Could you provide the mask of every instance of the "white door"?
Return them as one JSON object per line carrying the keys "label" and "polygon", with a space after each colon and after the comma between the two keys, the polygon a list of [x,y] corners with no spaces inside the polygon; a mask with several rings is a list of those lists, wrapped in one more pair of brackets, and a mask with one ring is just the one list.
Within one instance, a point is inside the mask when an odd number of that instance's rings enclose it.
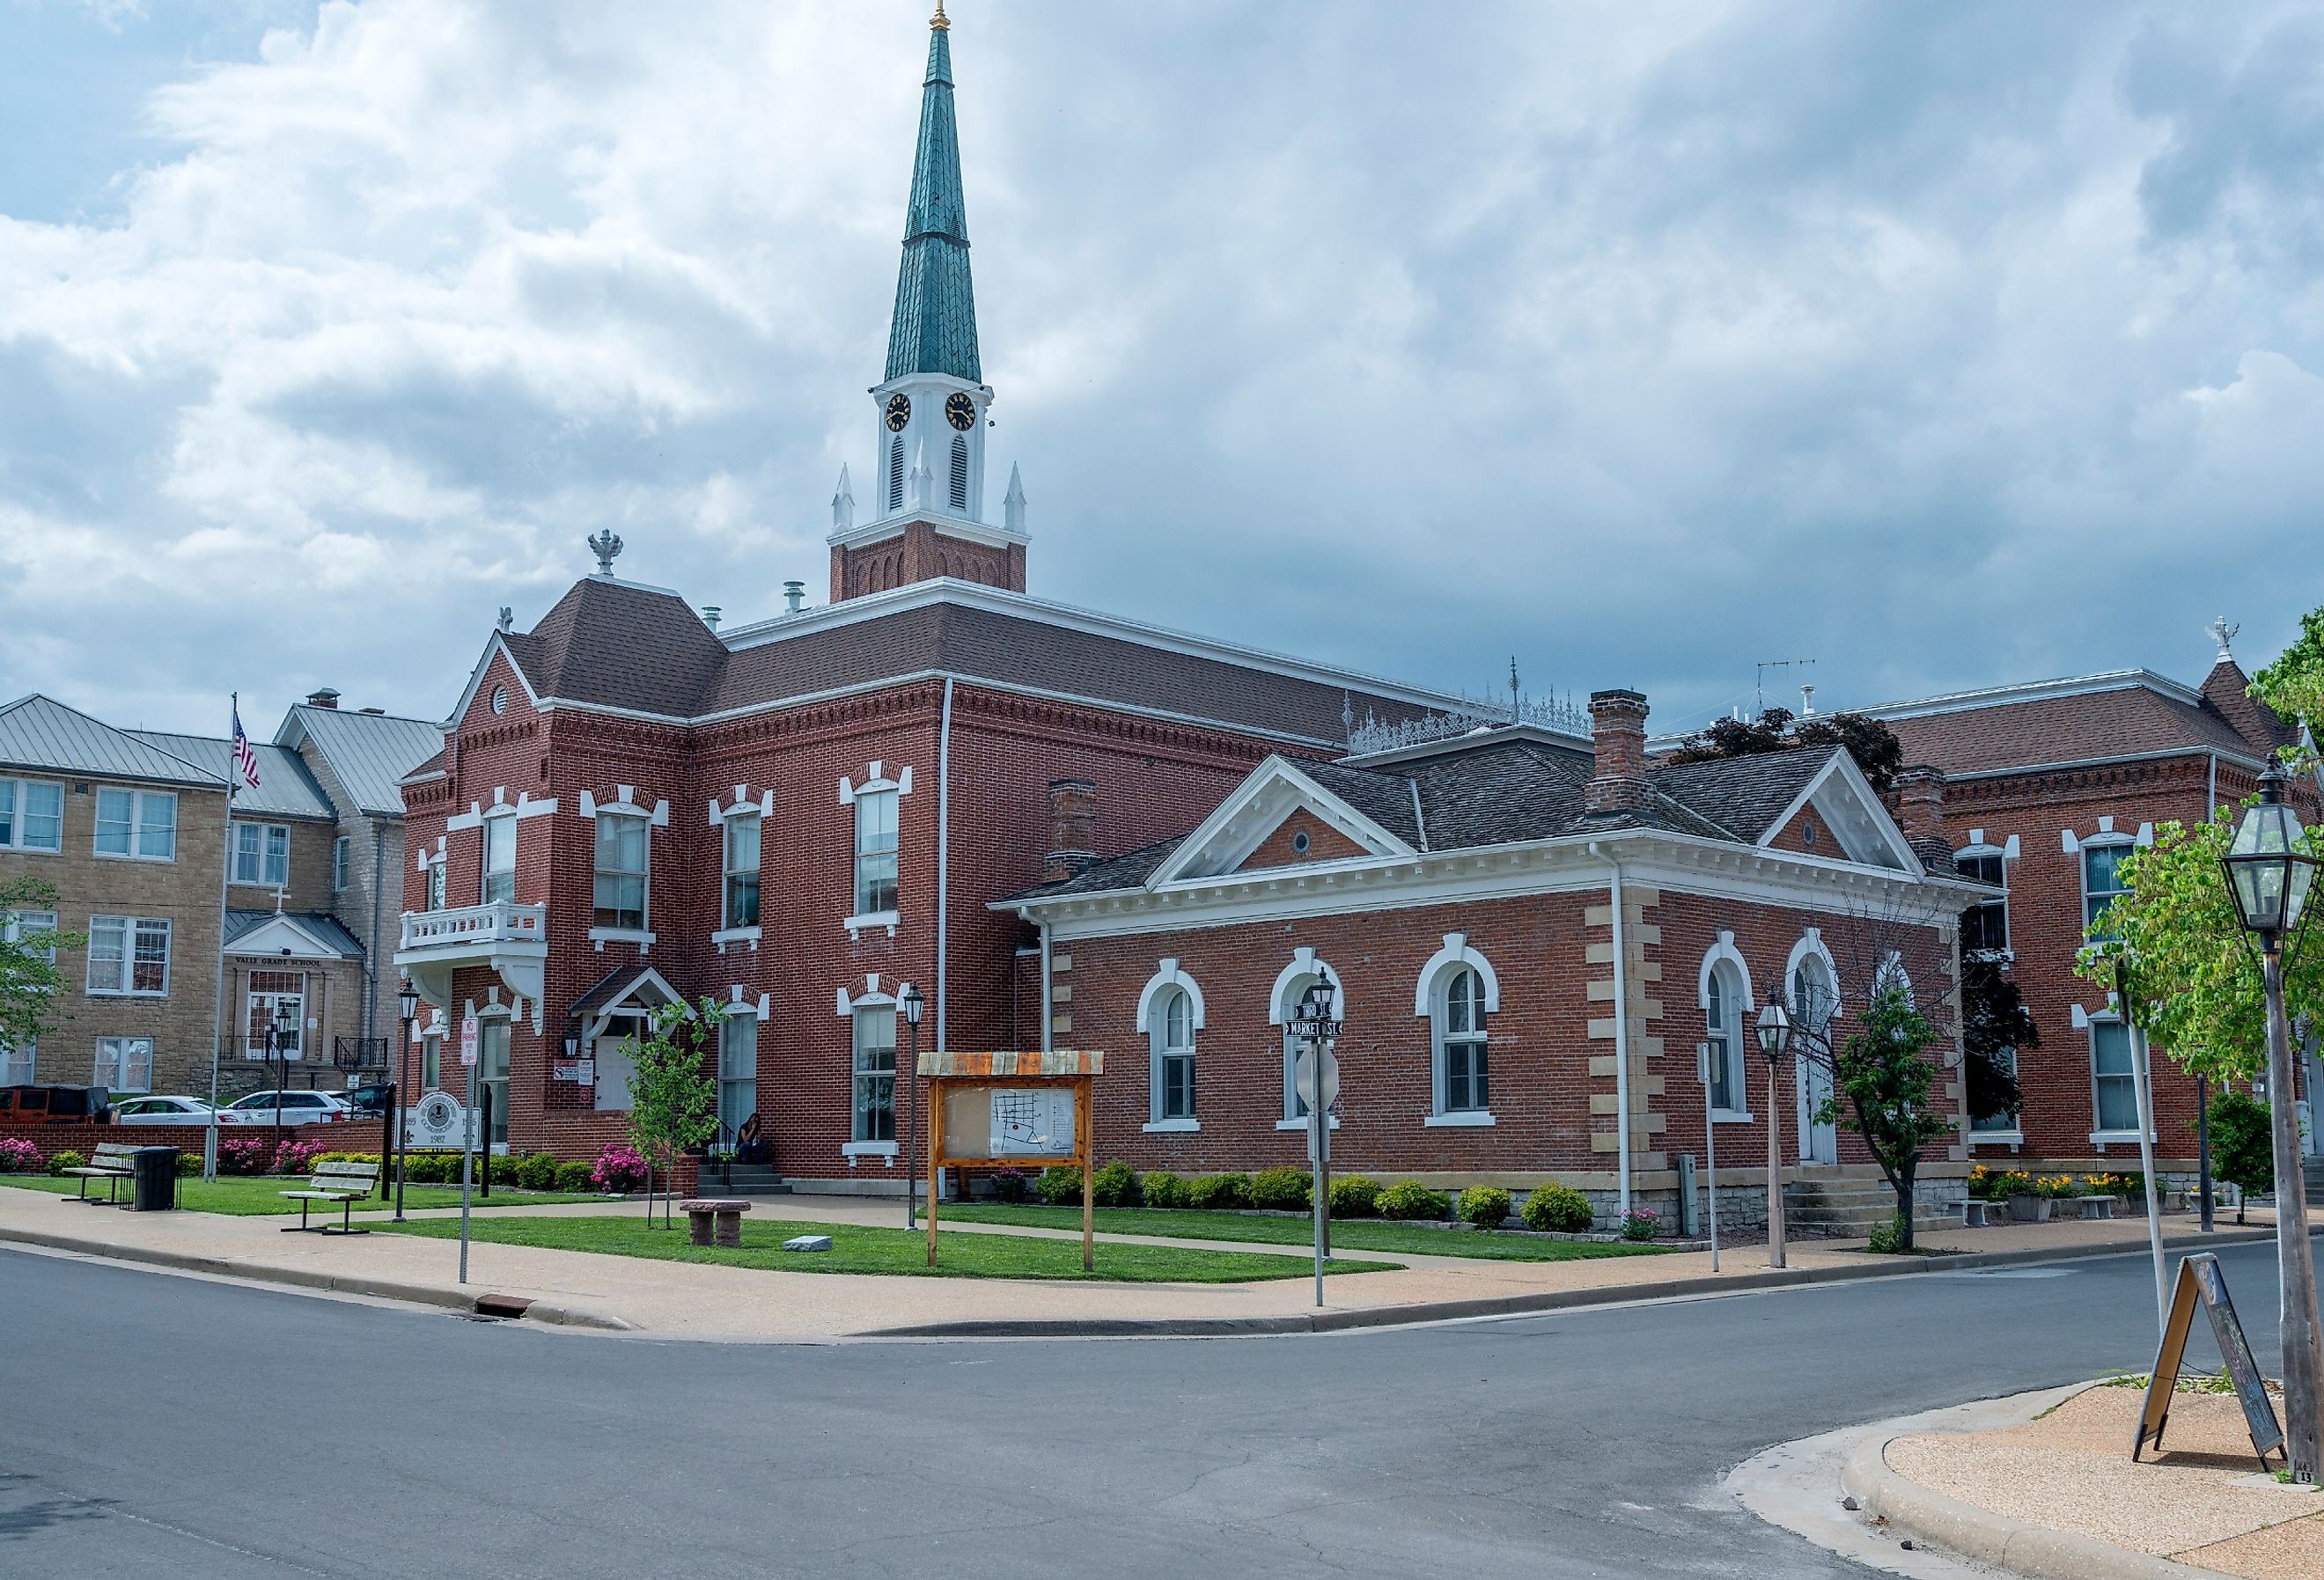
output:
{"label": "white door", "polygon": [[1831,1023],[1837,1008],[1837,994],[1820,957],[1810,956],[1794,974],[1792,994],[1795,1015],[1814,1032],[1812,1053],[1803,1052],[1796,1060],[1797,1116],[1801,1161],[1809,1164],[1837,1164],[1836,1125],[1815,1123],[1813,1117],[1834,1094],[1834,1075],[1825,1055],[1825,1045],[1836,1033]]}
{"label": "white door", "polygon": [[624,1043],[634,1026],[617,1018],[614,1024],[594,1040],[595,1074],[594,1105],[599,1111],[627,1111],[633,1106],[631,1091],[634,1067]]}

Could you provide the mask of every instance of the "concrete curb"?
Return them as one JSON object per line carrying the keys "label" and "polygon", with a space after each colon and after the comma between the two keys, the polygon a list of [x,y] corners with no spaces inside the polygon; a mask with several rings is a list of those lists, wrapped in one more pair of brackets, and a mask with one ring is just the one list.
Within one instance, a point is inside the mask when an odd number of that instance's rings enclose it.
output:
{"label": "concrete curb", "polygon": [[[371,1276],[255,1263],[234,1258],[117,1244],[111,1242],[31,1229],[0,1226],[0,1241],[244,1281],[394,1300],[465,1313],[475,1313],[479,1300],[493,1292],[480,1289],[449,1289]],[[558,1325],[621,1331],[633,1330],[634,1326],[617,1317],[562,1304],[535,1301],[525,1310],[525,1317]]]}
{"label": "concrete curb", "polygon": [[[1886,1278],[1902,1278],[2146,1253],[2144,1246],[2128,1245],[2105,1248],[2027,1249],[1829,1267],[1776,1270],[1714,1278],[1706,1276],[1520,1295],[1248,1318],[1102,1318],[990,1319],[919,1324],[873,1330],[861,1336],[888,1338],[1099,1337],[1223,1337],[1331,1332],[1499,1317]],[[2273,1239],[2273,1230],[2248,1228],[2165,1238],[2164,1250],[2190,1250]]]}
{"label": "concrete curb", "polygon": [[1844,1462],[1840,1482],[1867,1514],[1955,1554],[2034,1580],[2227,1580],[2220,1573],[2127,1549],[2086,1537],[2035,1526],[1969,1505],[1910,1481],[1886,1465],[1884,1452],[1895,1437],[1881,1431],[1859,1445]]}

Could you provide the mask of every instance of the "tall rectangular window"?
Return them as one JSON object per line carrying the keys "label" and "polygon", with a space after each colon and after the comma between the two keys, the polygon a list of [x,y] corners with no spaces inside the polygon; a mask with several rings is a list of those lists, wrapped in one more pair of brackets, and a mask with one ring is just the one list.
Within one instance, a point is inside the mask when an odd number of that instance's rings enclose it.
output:
{"label": "tall rectangular window", "polygon": [[106,1037],[96,1039],[92,1082],[115,1093],[145,1092],[151,1089],[153,1044],[150,1038]]}
{"label": "tall rectangular window", "polygon": [[852,1140],[859,1142],[894,1141],[894,1091],[896,1074],[896,1012],[892,1004],[858,1008],[853,1018],[853,1053]]}
{"label": "tall rectangular window", "polygon": [[254,971],[249,978],[245,1013],[246,1031],[245,1058],[263,1058],[270,1056],[294,1061],[303,1058],[305,1027],[305,978],[300,972]]}
{"label": "tall rectangular window", "polygon": [[517,820],[512,815],[486,818],[483,823],[484,843],[481,901],[487,904],[514,901]]}
{"label": "tall rectangular window", "polygon": [[2096,923],[2107,904],[2129,891],[2118,869],[2135,847],[2126,842],[2101,845],[2085,845],[2082,848],[2086,928]]}
{"label": "tall rectangular window", "polygon": [[96,795],[96,827],[94,848],[97,855],[153,860],[174,860],[177,822],[177,798],[175,793],[99,787]]}
{"label": "tall rectangular window", "polygon": [[61,850],[62,785],[29,781],[0,780],[0,849],[51,852]]}
{"label": "tall rectangular window", "polygon": [[642,931],[647,926],[648,819],[639,817],[600,810],[595,821],[595,857],[593,925],[600,929]]}
{"label": "tall rectangular window", "polygon": [[59,917],[55,911],[24,910],[0,913],[0,937],[13,942],[27,944],[49,964],[53,965],[55,957],[54,935],[58,929]]}
{"label": "tall rectangular window", "polygon": [[166,996],[169,984],[171,924],[168,919],[93,915],[90,919],[88,953],[87,991],[91,993]]}
{"label": "tall rectangular window", "polygon": [[1711,1083],[1711,1104],[1715,1111],[1739,1113],[1747,1110],[1742,1048],[1743,994],[1740,983],[1725,962],[1714,966],[1710,974],[1706,1015]]}
{"label": "tall rectangular window", "polygon": [[[2006,892],[1967,908],[1961,914],[1960,947],[1964,953],[1986,952],[2005,953],[2008,950],[2007,901]],[[2005,884],[2005,856],[1998,851],[1972,850],[1956,857],[1957,867],[1963,876],[1998,886]]]}
{"label": "tall rectangular window", "polygon": [[37,1078],[37,1039],[21,1048],[13,1047],[4,1040],[0,1040],[0,1086],[34,1084]]}
{"label": "tall rectangular window", "polygon": [[[2018,1113],[2013,1110],[1978,1117],[1972,1117],[1970,1130],[1979,1132],[2015,1132],[2019,1126]],[[1995,1051],[1993,1058],[2003,1073],[2014,1078],[2017,1072],[2017,1056],[2015,1049],[2002,1049]]]}
{"label": "tall rectangular window", "polygon": [[722,1022],[720,1030],[719,1084],[719,1120],[726,1133],[722,1139],[731,1146],[742,1124],[757,1112],[758,1039],[759,1022],[752,1014],[736,1013]]}
{"label": "tall rectangular window", "polygon": [[429,858],[426,877],[427,896],[426,910],[439,912],[447,908],[446,882],[446,861],[442,855],[438,855]]}
{"label": "tall rectangular window", "polygon": [[508,1119],[511,1023],[507,1019],[485,1019],[480,1027],[478,1077],[480,1095],[489,1094],[492,1109],[491,1124],[485,1145],[505,1147],[508,1140]]}
{"label": "tall rectangular window", "polygon": [[893,789],[861,792],[855,797],[856,838],[854,907],[858,916],[894,912],[897,905],[899,791]]}
{"label": "tall rectangular window", "polygon": [[281,887],[287,884],[289,870],[290,829],[285,826],[235,823],[232,879],[237,884]]}
{"label": "tall rectangular window", "polygon": [[2118,1021],[2091,1021],[2089,1027],[2092,1051],[2096,1129],[2100,1132],[2136,1134],[2138,1123],[2131,1035],[2126,1024]]}
{"label": "tall rectangular window", "polygon": [[342,836],[336,838],[333,845],[332,885],[334,892],[344,892],[348,886],[349,872],[350,841],[349,836]]}
{"label": "tall rectangular window", "polygon": [[723,926],[729,929],[758,926],[760,921],[760,887],[761,819],[757,814],[735,814],[724,820],[724,891]]}

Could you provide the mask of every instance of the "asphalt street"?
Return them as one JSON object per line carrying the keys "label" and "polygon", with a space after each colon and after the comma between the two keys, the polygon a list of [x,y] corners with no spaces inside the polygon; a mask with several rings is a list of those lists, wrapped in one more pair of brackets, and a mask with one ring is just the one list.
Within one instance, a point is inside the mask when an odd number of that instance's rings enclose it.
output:
{"label": "asphalt street", "polygon": [[[1742,1512],[1716,1488],[1724,1472],[1768,1444],[1900,1413],[2150,1365],[2153,1341],[2151,1275],[2143,1258],[1889,1280],[1400,1331],[1230,1340],[730,1345],[570,1333],[312,1298],[0,1251],[0,1321],[10,1341],[0,1408],[0,1574],[14,1580],[297,1575],[585,1580],[615,1576],[1818,1576],[1867,1574]],[[2276,1356],[2272,1248],[2256,1244],[2222,1253],[2230,1285],[2264,1366]],[[2217,1364],[2207,1335],[2190,1357]]]}

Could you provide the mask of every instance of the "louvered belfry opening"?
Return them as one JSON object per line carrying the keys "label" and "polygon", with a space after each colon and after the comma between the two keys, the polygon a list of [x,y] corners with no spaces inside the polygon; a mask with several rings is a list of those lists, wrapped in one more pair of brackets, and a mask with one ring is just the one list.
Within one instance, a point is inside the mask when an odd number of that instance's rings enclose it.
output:
{"label": "louvered belfry opening", "polygon": [[950,481],[950,507],[954,512],[964,513],[968,508],[969,476],[969,456],[965,437],[955,435],[952,441]]}
{"label": "louvered belfry opening", "polygon": [[888,475],[888,507],[890,511],[900,510],[903,504],[905,476],[903,439],[899,436],[890,442]]}

